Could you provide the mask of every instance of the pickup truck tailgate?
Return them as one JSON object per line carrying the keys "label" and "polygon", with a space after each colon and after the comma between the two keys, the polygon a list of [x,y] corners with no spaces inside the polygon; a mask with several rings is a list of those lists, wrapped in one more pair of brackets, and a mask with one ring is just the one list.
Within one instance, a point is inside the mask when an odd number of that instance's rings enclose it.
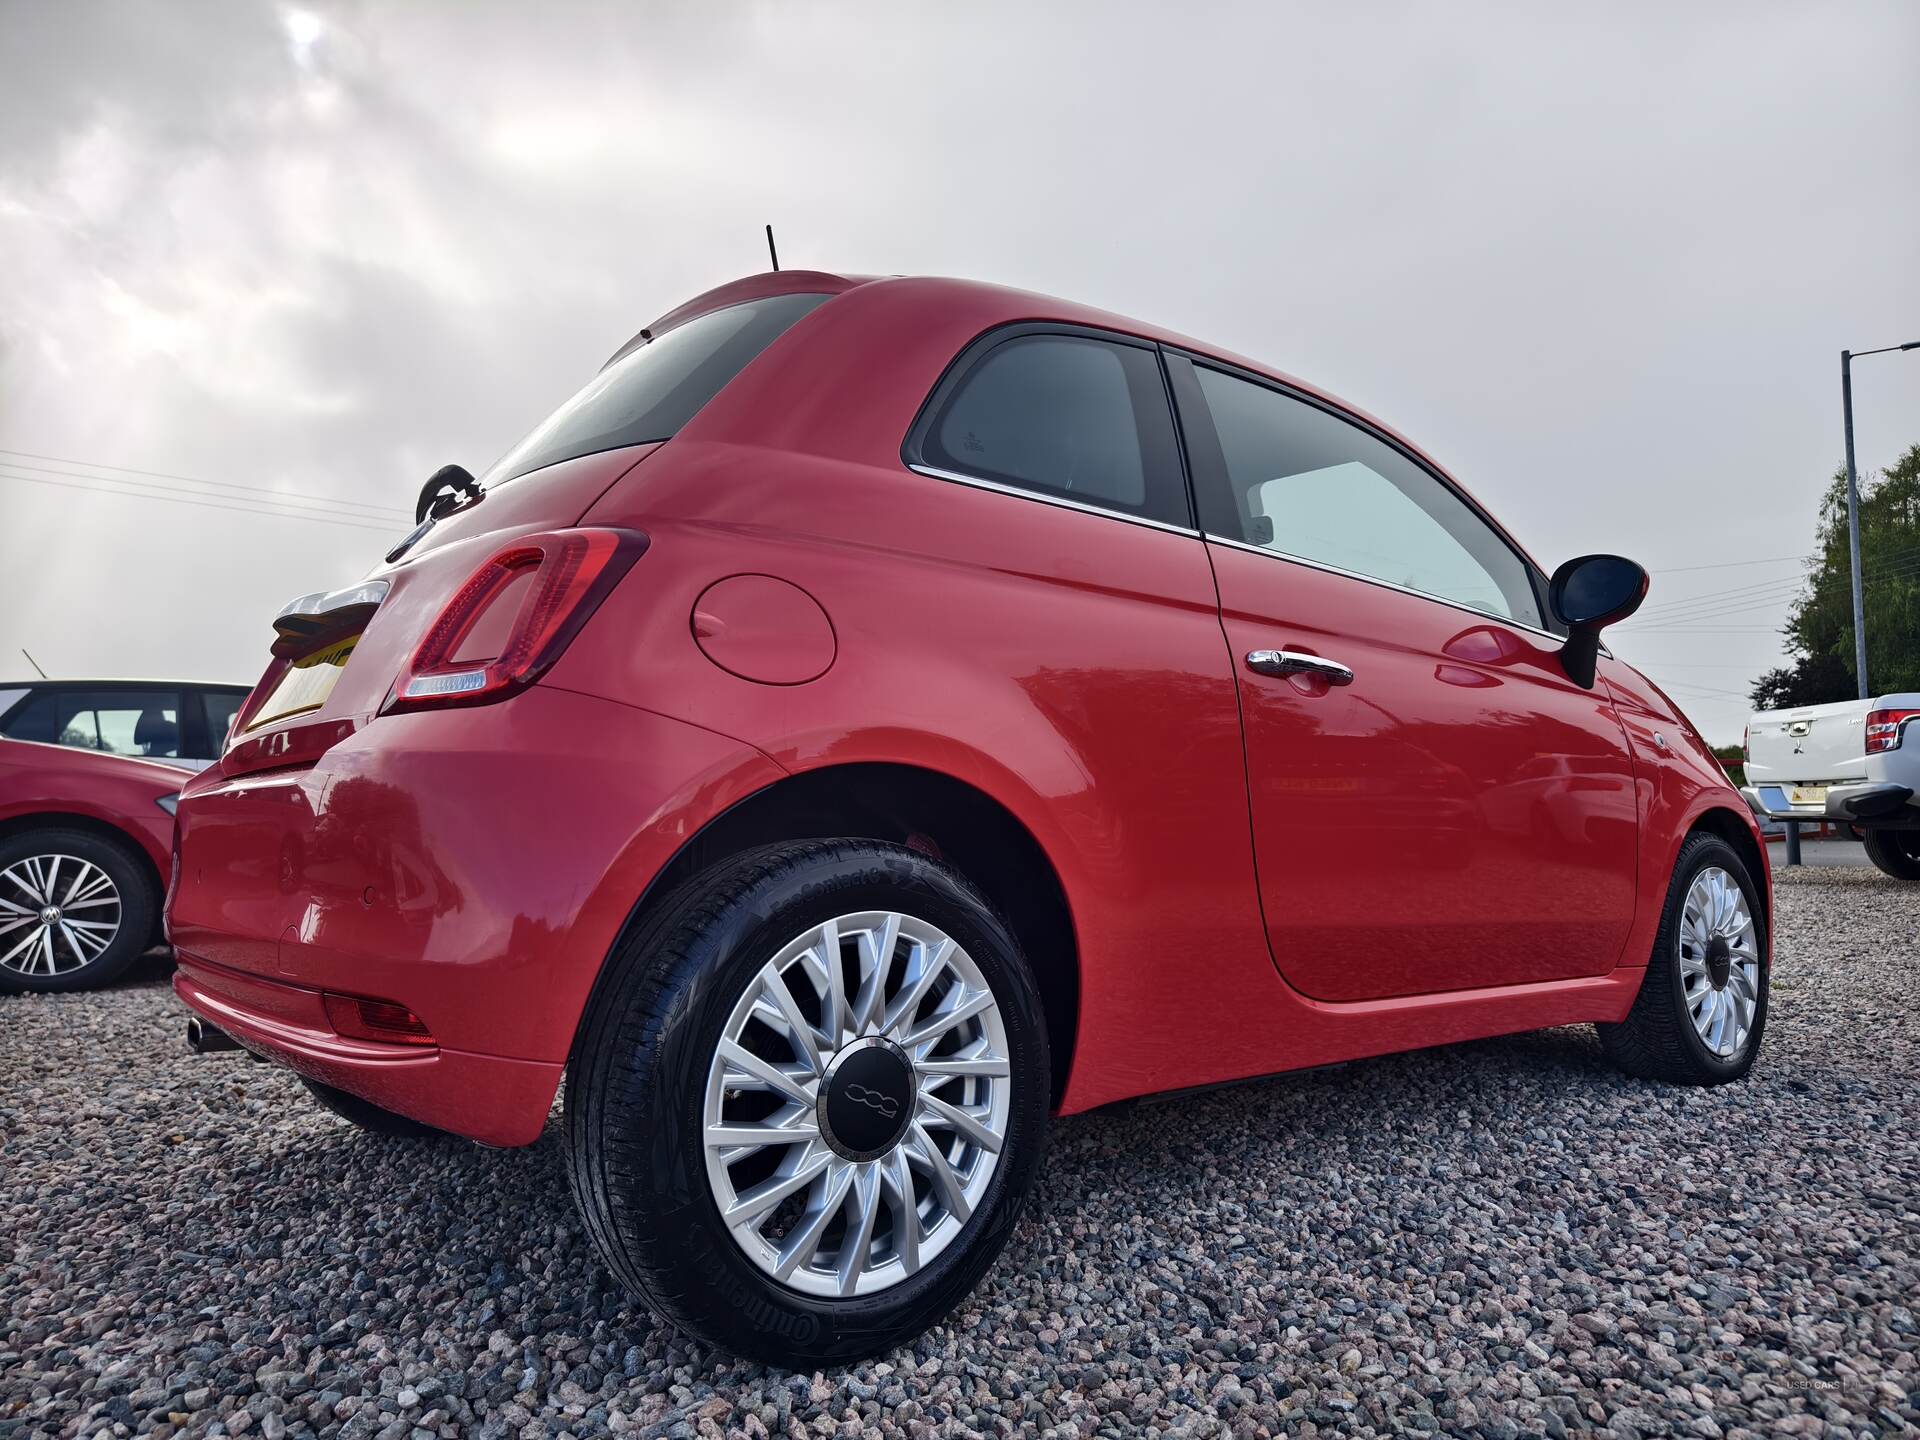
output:
{"label": "pickup truck tailgate", "polygon": [[1755,714],[1748,727],[1746,772],[1749,785],[1770,784],[1787,785],[1863,779],[1867,778],[1864,724],[1870,701],[1856,701]]}

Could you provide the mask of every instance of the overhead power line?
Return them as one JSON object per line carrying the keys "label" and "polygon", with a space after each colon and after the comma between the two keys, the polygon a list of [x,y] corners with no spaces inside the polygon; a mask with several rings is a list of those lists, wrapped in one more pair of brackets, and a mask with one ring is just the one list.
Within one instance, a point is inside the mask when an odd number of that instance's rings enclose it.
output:
{"label": "overhead power line", "polygon": [[1671,574],[1730,568],[1735,568],[1803,561],[1812,557],[1804,555],[1796,555],[1700,565],[1673,567],[1663,567],[1650,569],[1649,574]]}
{"label": "overhead power line", "polygon": [[1786,579],[1775,579],[1752,584],[1694,593],[1652,603],[1643,607],[1643,613],[1661,610],[1669,610],[1725,597],[1797,588],[1805,583],[1805,577],[1797,576]]}
{"label": "overhead power line", "polygon": [[[1642,615],[1691,607],[1710,601],[1751,594],[1764,594],[1784,591],[1790,593],[1803,587],[1811,577],[1802,576],[1789,579],[1778,579],[1724,589],[1708,591],[1647,605],[1638,613]],[[1875,569],[1883,569],[1920,557],[1920,545],[1882,557]],[[1875,572],[1870,568],[1869,577]]]}
{"label": "overhead power line", "polygon": [[[1662,611],[1649,606],[1621,627],[1648,630],[1667,627],[1677,622],[1710,619],[1774,609],[1796,597],[1804,587],[1805,581],[1795,581],[1780,587],[1730,592],[1722,596],[1698,596],[1687,602],[1674,602]],[[1869,586],[1920,575],[1920,548],[1889,556],[1863,577],[1863,584]]]}
{"label": "overhead power line", "polygon": [[1636,614],[1637,619],[1676,615],[1731,603],[1766,603],[1778,597],[1785,598],[1797,593],[1805,583],[1801,579],[1781,584],[1720,592],[1710,592],[1680,600],[1643,606]]}
{"label": "overhead power line", "polygon": [[[1753,614],[1775,610],[1796,598],[1795,591],[1769,597],[1750,597],[1744,600],[1723,603],[1663,616],[1656,616],[1638,627],[1644,630],[1660,629],[1675,624]],[[1880,571],[1864,579],[1863,588],[1873,588],[1890,582],[1920,577],[1920,561],[1911,561],[1905,564]]]}
{"label": "overhead power line", "polygon": [[[358,514],[365,518],[404,520],[409,512],[402,506],[381,504],[319,494],[287,491],[264,486],[120,466],[0,447],[0,459],[0,463],[31,471],[53,475],[72,474],[82,479],[107,480],[123,484],[142,484],[146,481],[120,479],[125,475],[241,493],[247,498],[258,497],[278,503],[295,502],[315,508],[333,508]],[[64,468],[51,471],[22,461],[41,461]],[[111,475],[89,473],[100,471],[115,472]]]}
{"label": "overhead power line", "polygon": [[63,479],[15,472],[0,467],[0,479],[93,493],[143,499],[183,505],[353,528],[392,535],[395,525],[377,522],[372,516],[354,518],[345,513],[327,513],[247,503],[240,497],[203,497],[204,492],[182,492],[157,486],[150,488],[115,488],[119,483],[100,477],[90,477],[104,483],[88,484],[76,479]]}
{"label": "overhead power line", "polygon": [[[386,528],[403,522],[398,511],[392,517],[369,510],[338,508],[331,504],[309,500],[293,493],[265,492],[258,499],[254,495],[189,489],[148,480],[81,473],[27,465],[0,458],[0,466],[10,473],[8,478],[28,478],[28,474],[70,481],[89,482],[127,488],[125,493],[185,496],[215,502],[237,502],[250,506],[268,507],[306,516],[350,519],[374,523]],[[278,495],[277,499],[264,499],[266,493]]]}

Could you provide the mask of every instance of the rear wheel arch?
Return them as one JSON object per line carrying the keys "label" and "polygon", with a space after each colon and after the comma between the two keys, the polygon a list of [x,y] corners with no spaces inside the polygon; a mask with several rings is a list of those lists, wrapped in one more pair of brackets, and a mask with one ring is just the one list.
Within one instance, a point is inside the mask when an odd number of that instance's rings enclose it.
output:
{"label": "rear wheel arch", "polygon": [[[899,843],[950,863],[987,897],[1013,931],[1038,982],[1047,1023],[1053,1104],[1057,1108],[1071,1070],[1080,1005],[1080,963],[1071,912],[1058,870],[1032,831],[997,798],[948,774],[914,765],[863,762],[821,767],[784,777],[737,801],[688,838],[648,884],[630,912],[609,954],[666,898],[694,876],[748,849],[789,841],[834,838],[865,838]],[[606,977],[604,958],[595,991]]]}
{"label": "rear wheel arch", "polygon": [[86,814],[58,811],[43,811],[12,816],[0,821],[0,843],[20,834],[49,829],[75,831],[90,834],[125,851],[151,886],[155,909],[153,941],[160,938],[160,910],[165,897],[166,878],[157,868],[145,845],[134,835],[120,827]]}

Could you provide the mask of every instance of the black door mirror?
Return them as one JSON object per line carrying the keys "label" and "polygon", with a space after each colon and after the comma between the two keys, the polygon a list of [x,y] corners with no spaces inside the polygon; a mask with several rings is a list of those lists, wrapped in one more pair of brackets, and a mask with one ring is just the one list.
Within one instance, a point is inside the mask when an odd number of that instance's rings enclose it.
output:
{"label": "black door mirror", "polygon": [[1644,600],[1650,584],[1647,572],[1638,564],[1621,556],[1600,554],[1578,557],[1562,564],[1553,575],[1548,588],[1548,604],[1556,617],[1570,628],[1561,658],[1568,677],[1585,689],[1594,687],[1600,630],[1633,614]]}

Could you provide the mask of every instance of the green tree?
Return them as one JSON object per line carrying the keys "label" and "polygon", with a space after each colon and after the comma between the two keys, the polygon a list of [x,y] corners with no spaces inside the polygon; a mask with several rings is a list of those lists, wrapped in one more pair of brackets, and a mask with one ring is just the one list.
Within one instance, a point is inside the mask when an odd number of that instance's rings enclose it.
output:
{"label": "green tree", "polygon": [[[1875,693],[1920,689],[1920,445],[1914,445],[1878,477],[1862,477],[1860,520],[1869,681]],[[1844,470],[1837,473],[1822,499],[1806,589],[1793,603],[1785,630],[1791,663],[1758,677],[1749,692],[1757,709],[1771,709],[1852,699],[1857,693]]]}

